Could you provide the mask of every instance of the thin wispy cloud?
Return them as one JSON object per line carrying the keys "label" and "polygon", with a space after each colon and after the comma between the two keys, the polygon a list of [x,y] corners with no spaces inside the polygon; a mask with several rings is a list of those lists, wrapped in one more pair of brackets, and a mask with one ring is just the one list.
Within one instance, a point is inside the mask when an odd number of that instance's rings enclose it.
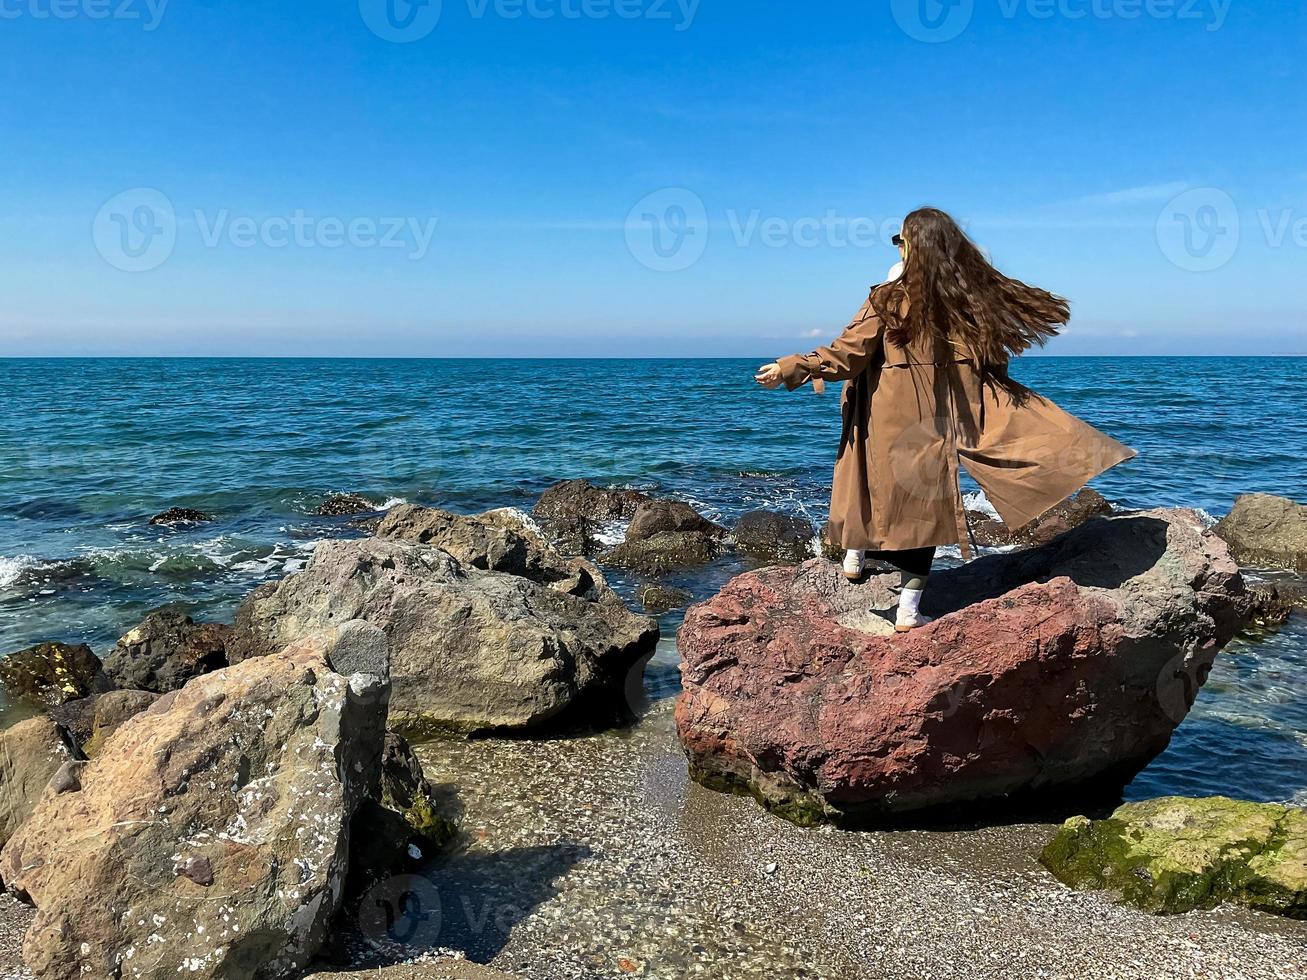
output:
{"label": "thin wispy cloud", "polygon": [[1074,198],[1061,203],[1066,206],[1079,207],[1111,207],[1164,202],[1195,186],[1192,181],[1180,180],[1161,183],[1138,186]]}

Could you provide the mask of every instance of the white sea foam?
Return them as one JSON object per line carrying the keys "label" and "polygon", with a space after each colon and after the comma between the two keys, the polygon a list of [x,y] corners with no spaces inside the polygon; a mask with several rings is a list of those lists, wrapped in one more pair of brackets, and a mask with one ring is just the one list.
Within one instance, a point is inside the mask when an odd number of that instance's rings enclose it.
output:
{"label": "white sea foam", "polygon": [[614,520],[598,524],[595,529],[594,537],[599,543],[607,547],[613,547],[624,542],[630,521]]}
{"label": "white sea foam", "polygon": [[395,507],[403,505],[409,502],[406,498],[400,497],[391,497],[375,508],[375,510],[385,512]]}
{"label": "white sea foam", "polygon": [[964,495],[964,504],[967,510],[979,512],[995,520],[1001,520],[1000,516],[982,490],[977,490]]}
{"label": "white sea foam", "polygon": [[6,587],[14,583],[24,571],[38,563],[31,556],[20,555],[12,558],[0,556],[0,587]]}

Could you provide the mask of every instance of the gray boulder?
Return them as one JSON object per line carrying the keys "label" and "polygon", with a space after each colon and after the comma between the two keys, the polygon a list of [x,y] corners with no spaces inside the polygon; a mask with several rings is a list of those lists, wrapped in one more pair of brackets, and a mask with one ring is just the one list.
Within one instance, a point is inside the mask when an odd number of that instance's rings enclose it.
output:
{"label": "gray boulder", "polygon": [[[359,618],[382,629],[390,643],[394,686],[390,727],[414,739],[492,729],[530,729],[576,709],[621,707],[627,674],[651,654],[658,638],[657,621],[631,613],[593,567],[541,550],[549,547],[488,526],[486,517],[460,518],[440,512],[406,513],[381,530],[386,536],[364,540],[323,542],[304,571],[256,590],[239,609],[229,655],[236,661],[273,653],[289,642],[334,623]],[[402,533],[430,543],[391,537]]]}
{"label": "gray boulder", "polygon": [[0,852],[0,872],[9,890],[33,903],[38,912],[24,942],[24,959],[35,975],[51,980],[109,977],[282,978],[296,975],[312,960],[343,897],[351,817],[362,802],[378,794],[386,706],[384,681],[370,675],[342,676],[330,667],[334,635],[331,631],[280,652],[196,678],[123,724],[107,741],[100,756],[48,789],[28,820]]}
{"label": "gray boulder", "polygon": [[1259,493],[1239,496],[1231,512],[1215,526],[1214,531],[1227,542],[1235,559],[1245,566],[1301,572],[1307,572],[1307,505],[1282,497]]}

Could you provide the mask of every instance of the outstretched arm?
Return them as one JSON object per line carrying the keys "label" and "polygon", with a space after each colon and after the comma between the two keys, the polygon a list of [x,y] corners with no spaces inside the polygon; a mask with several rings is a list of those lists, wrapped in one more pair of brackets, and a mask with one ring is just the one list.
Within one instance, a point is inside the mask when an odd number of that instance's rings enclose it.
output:
{"label": "outstretched arm", "polygon": [[829,346],[820,348],[806,355],[791,355],[761,369],[757,376],[759,382],[770,388],[783,383],[789,390],[793,390],[810,380],[842,381],[851,379],[861,373],[880,349],[884,325],[873,309],[869,298],[842,334]]}

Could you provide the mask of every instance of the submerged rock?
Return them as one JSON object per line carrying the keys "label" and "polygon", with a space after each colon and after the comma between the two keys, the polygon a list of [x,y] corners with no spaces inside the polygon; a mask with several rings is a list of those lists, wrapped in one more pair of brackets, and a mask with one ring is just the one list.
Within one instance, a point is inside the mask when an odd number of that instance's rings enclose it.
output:
{"label": "submerged rock", "polygon": [[184,613],[174,608],[164,608],[149,614],[143,622],[123,636],[105,659],[104,672],[117,687],[163,694],[181,687],[192,678],[227,665],[225,646],[231,627],[216,623],[197,623]]}
{"label": "submerged rock", "polygon": [[897,576],[874,576],[861,585],[849,583],[834,564],[817,558],[797,568],[773,568],[736,577],[712,600],[689,609],[679,636],[684,687],[675,716],[694,776],[709,786],[749,791],[775,811],[800,822],[873,818],[884,814],[1077,787],[1120,787],[1164,749],[1194,700],[1219,649],[1239,630],[1248,615],[1251,601],[1225,546],[1192,511],[1160,510],[1090,522],[1040,548],[982,559],[933,576],[922,606],[937,622],[903,635],[892,632]]}
{"label": "submerged rock", "polygon": [[[466,562],[433,545],[377,537],[363,540],[322,542],[305,570],[254,591],[239,610],[230,654],[235,661],[274,652],[290,641],[344,619],[362,619],[384,630],[393,656],[392,729],[415,738],[493,729],[530,729],[570,712],[594,709],[610,713],[622,706],[627,675],[651,653],[658,639],[657,621],[631,613],[594,568],[570,564],[556,554],[523,559],[516,547],[464,550]],[[476,561],[515,569],[538,577],[477,567]],[[567,566],[577,576],[550,581],[554,570]],[[456,547],[467,544],[474,530],[462,524]]]}
{"label": "submerged rock", "polygon": [[198,510],[188,508],[174,507],[150,518],[149,524],[159,526],[170,526],[178,524],[195,523],[205,523],[213,520],[212,516]]}
{"label": "submerged rock", "polygon": [[1013,528],[985,514],[975,511],[967,512],[976,544],[987,547],[1032,547],[1048,543],[1056,537],[1094,517],[1110,515],[1113,511],[1112,505],[1094,489],[1086,487],[1032,522],[1019,528]]}
{"label": "submerged rock", "polygon": [[[425,959],[369,969],[365,980],[518,980],[518,978],[468,960],[460,959]],[[328,971],[312,973],[303,980],[364,980],[354,968],[341,972]]]}
{"label": "submerged rock", "polygon": [[1251,586],[1250,591],[1253,598],[1253,619],[1259,626],[1274,628],[1282,625],[1298,610],[1307,609],[1307,584],[1300,582],[1267,582]]}
{"label": "submerged rock", "polygon": [[322,502],[314,512],[314,516],[340,517],[374,513],[378,506],[366,498],[356,494],[337,494],[329,497]]}
{"label": "submerged rock", "polygon": [[52,642],[37,645],[0,658],[0,681],[11,696],[48,709],[108,689],[110,685],[102,672],[100,659],[84,644],[74,645]]}
{"label": "submerged rock", "polygon": [[1232,554],[1242,565],[1302,572],[1307,572],[1307,505],[1282,497],[1259,493],[1238,496],[1231,512],[1215,526],[1214,531],[1228,543]]}
{"label": "submerged rock", "polygon": [[1240,801],[1222,797],[1200,798],[1168,797],[1123,805],[1102,821],[1079,816],[1069,819],[1041,854],[1041,862],[1062,882],[1075,889],[1106,889],[1117,893],[1123,901],[1154,913],[1182,913],[1228,901],[1295,918],[1307,918],[1307,812],[1295,807]]}
{"label": "submerged rock", "polygon": [[599,561],[644,575],[655,576],[674,570],[700,566],[715,560],[723,552],[720,537],[697,531],[681,532],[667,531],[637,540],[627,540],[599,556]]}
{"label": "submerged rock", "polygon": [[650,613],[659,614],[683,607],[691,601],[692,597],[691,593],[686,590],[652,583],[645,585],[639,590],[638,597],[643,608]]}
{"label": "submerged rock", "polygon": [[375,882],[407,869],[417,869],[454,838],[457,830],[452,820],[442,810],[435,790],[426,778],[421,762],[405,739],[388,731],[382,756],[380,791],[376,798],[365,802],[355,815],[351,835],[351,878],[348,890],[351,895],[361,895]]}
{"label": "submerged rock", "polygon": [[122,725],[61,793],[51,788],[0,854],[0,873],[9,889],[39,910],[24,942],[24,959],[36,975],[51,980],[99,977],[292,977],[311,960],[343,895],[350,820],[361,801],[377,794],[386,710],[384,678],[361,674],[346,677],[334,671],[328,658],[337,638],[331,633],[292,646],[278,656],[261,658],[198,677]]}
{"label": "submerged rock", "polygon": [[745,513],[736,524],[733,533],[737,548],[756,560],[771,563],[789,563],[800,562],[812,557],[813,525],[805,519],[764,510],[758,510]]}
{"label": "submerged rock", "polygon": [[23,721],[0,733],[0,846],[4,845],[28,818],[47,785],[59,769],[73,757],[56,723],[48,717],[38,717]]}

